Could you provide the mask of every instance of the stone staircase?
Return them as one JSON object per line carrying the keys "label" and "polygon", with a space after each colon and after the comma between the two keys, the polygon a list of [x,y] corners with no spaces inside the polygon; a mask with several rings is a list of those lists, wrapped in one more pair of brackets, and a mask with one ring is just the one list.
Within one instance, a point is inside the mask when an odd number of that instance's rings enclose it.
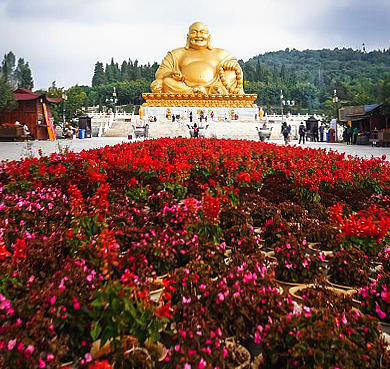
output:
{"label": "stone staircase", "polygon": [[255,127],[261,127],[261,124],[259,122],[237,121],[230,121],[224,122],[216,121],[208,122],[209,126],[205,133],[205,138],[216,138],[237,139],[258,140],[258,133]]}
{"label": "stone staircase", "polygon": [[[208,138],[245,139],[250,140],[259,140],[258,133],[256,127],[261,127],[261,123],[252,121],[210,121],[206,122],[202,122],[202,127],[209,126],[204,132],[204,136]],[[156,122],[148,122],[149,126],[149,138],[172,137],[190,137],[189,129],[187,125],[193,125],[193,123],[190,124],[189,121],[177,121],[173,122],[167,119],[160,119]],[[104,133],[104,137],[126,137],[131,134],[135,138],[133,126],[133,122],[126,122],[123,120],[115,119],[110,129]],[[278,131],[275,126],[272,132],[271,139],[279,138]]]}
{"label": "stone staircase", "polygon": [[161,119],[156,122],[149,122],[149,138],[170,137],[191,137],[189,132],[186,121],[177,121],[173,122],[170,120],[165,119]]}
{"label": "stone staircase", "polygon": [[111,128],[106,131],[103,135],[105,137],[127,137],[128,135],[133,134],[133,127],[131,122],[126,122],[122,119],[114,119]]}

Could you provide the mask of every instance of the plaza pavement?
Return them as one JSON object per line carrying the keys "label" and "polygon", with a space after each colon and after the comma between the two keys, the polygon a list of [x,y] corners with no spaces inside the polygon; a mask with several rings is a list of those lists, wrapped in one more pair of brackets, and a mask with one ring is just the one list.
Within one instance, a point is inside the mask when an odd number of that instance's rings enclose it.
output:
{"label": "plaza pavement", "polygon": [[[40,148],[44,156],[56,152],[63,152],[67,150],[78,152],[85,150],[102,147],[107,145],[111,146],[125,142],[135,142],[129,140],[125,137],[94,137],[94,138],[67,140],[61,138],[56,141],[39,141],[17,142],[0,142],[0,161],[7,160],[11,161],[33,156],[37,157]],[[335,143],[307,142],[303,145],[298,145],[298,141],[296,140],[289,143],[289,145],[294,145],[319,149],[333,150],[347,155],[356,156],[363,158],[379,157],[386,155],[388,160],[390,160],[390,147],[375,147],[360,145],[347,145],[343,143]],[[272,140],[267,142],[283,145],[283,140]]]}

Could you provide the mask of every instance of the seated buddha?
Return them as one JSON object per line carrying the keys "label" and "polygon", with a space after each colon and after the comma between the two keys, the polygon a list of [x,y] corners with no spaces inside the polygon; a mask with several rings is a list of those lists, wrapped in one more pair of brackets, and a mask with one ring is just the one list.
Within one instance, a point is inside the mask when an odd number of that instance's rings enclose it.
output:
{"label": "seated buddha", "polygon": [[151,89],[153,93],[185,94],[195,94],[199,93],[207,95],[218,94],[218,95],[237,94],[244,94],[243,87],[243,76],[241,68],[234,56],[222,49],[212,48],[210,42],[210,35],[207,26],[199,21],[190,26],[187,36],[187,43],[185,47],[172,50],[167,55],[156,72],[156,78],[151,85]]}

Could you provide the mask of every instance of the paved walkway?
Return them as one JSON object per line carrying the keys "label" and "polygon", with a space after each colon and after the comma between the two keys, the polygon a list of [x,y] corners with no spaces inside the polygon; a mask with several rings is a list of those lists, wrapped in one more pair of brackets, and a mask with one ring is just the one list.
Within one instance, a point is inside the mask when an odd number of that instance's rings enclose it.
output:
{"label": "paved walkway", "polygon": [[[56,141],[40,141],[18,142],[0,142],[0,160],[18,160],[25,157],[38,156],[38,150],[41,149],[44,155],[56,152],[62,152],[69,150],[76,152],[101,147],[108,145],[112,146],[124,142],[132,142],[125,137],[103,137],[97,138],[93,138],[69,140],[60,139]],[[323,148],[327,150],[334,150],[347,155],[357,156],[362,158],[379,157],[385,154],[390,161],[390,147],[385,148],[381,147],[376,147],[357,145],[348,145],[341,143],[328,143],[306,142],[305,145],[298,145],[298,141],[293,141],[288,144],[293,145],[315,148]],[[283,145],[283,140],[273,140],[267,142]]]}

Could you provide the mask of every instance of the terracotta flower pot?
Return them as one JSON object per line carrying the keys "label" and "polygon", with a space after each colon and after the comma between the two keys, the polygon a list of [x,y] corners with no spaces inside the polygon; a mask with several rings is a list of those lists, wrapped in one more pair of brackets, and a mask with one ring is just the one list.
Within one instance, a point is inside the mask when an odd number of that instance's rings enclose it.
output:
{"label": "terracotta flower pot", "polygon": [[[298,302],[302,302],[303,298],[297,293],[307,288],[315,287],[315,285],[313,284],[307,284],[305,285],[290,287],[289,292],[294,299],[294,300]],[[327,289],[331,290],[336,293],[341,294],[349,295],[350,296],[357,292],[355,291],[357,290],[347,290],[336,288],[329,286],[328,285]]]}
{"label": "terracotta flower pot", "polygon": [[230,358],[234,360],[235,362],[240,363],[233,368],[237,369],[248,369],[251,361],[251,355],[249,351],[244,347],[238,344],[233,340],[234,341],[227,341],[225,342],[229,352],[230,356]]}
{"label": "terracotta flower pot", "polygon": [[283,290],[283,291],[286,295],[288,293],[290,288],[300,286],[306,286],[306,284],[304,283],[289,282],[280,280],[279,279],[275,279],[276,282],[280,285]]}

